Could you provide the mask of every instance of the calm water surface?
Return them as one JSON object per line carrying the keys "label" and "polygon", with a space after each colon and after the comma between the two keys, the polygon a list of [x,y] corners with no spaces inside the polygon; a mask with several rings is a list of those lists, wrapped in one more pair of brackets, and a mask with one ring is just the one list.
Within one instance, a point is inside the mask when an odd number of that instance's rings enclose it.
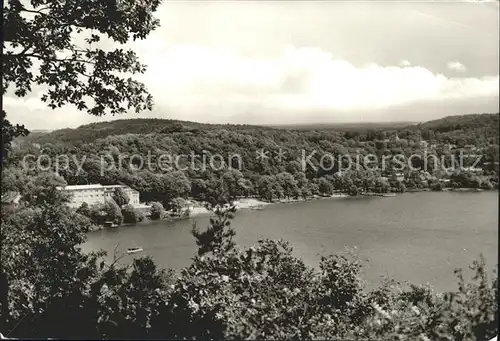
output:
{"label": "calm water surface", "polygon": [[[340,252],[348,248],[356,248],[356,253],[365,261],[364,274],[369,286],[378,284],[384,274],[400,280],[424,284],[429,282],[439,291],[456,289],[456,280],[452,270],[466,267],[483,252],[489,266],[493,268],[497,263],[498,241],[498,191],[493,192],[471,193],[441,192],[437,193],[408,193],[388,198],[349,198],[274,205],[258,211],[246,210],[238,212],[232,224],[237,233],[236,240],[241,245],[249,246],[264,238],[278,239],[283,238],[292,244],[295,253],[311,266],[317,265],[320,256]],[[112,254],[115,247],[119,253],[138,244],[145,252],[126,256],[123,262],[129,262],[134,256],[151,255],[161,266],[178,269],[187,266],[196,250],[196,244],[190,233],[191,227],[195,221],[200,228],[209,224],[207,215],[170,223],[163,221],[143,223],[133,226],[92,232],[84,246],[85,250],[103,249]]]}

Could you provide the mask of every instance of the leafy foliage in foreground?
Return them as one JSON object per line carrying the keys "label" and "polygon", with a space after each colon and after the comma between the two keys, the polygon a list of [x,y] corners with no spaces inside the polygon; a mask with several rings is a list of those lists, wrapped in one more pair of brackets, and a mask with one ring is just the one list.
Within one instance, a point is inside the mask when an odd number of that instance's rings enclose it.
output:
{"label": "leafy foliage in foreground", "polygon": [[2,216],[2,263],[1,272],[3,284],[0,291],[1,301],[2,331],[6,336],[10,333],[15,336],[28,337],[48,337],[67,338],[74,337],[99,338],[117,334],[116,328],[130,337],[135,329],[147,330],[147,318],[156,296],[162,296],[161,290],[166,290],[168,277],[148,258],[136,260],[130,268],[117,264],[117,258],[109,265],[103,261],[104,252],[85,254],[79,246],[86,240],[86,234],[91,228],[91,221],[64,205],[69,199],[52,190],[41,204],[24,201],[23,206],[9,216]]}
{"label": "leafy foliage in foreground", "polygon": [[[2,109],[1,119],[2,129],[1,151],[2,167],[7,166],[8,154],[11,149],[11,144],[13,140],[19,137],[23,136],[27,136],[29,132],[24,126],[19,124],[13,125],[6,119],[6,112]],[[8,189],[2,189],[2,195]]]}
{"label": "leafy foliage in foreground", "polygon": [[159,331],[152,329],[155,337],[167,336],[176,338],[281,339],[375,339],[392,340],[409,339],[440,340],[485,340],[496,335],[496,302],[497,298],[496,281],[489,283],[485,274],[483,260],[474,264],[476,282],[467,286],[461,286],[457,292],[437,296],[427,287],[413,286],[400,291],[389,284],[372,291],[365,290],[360,275],[361,266],[357,261],[341,255],[325,257],[321,261],[319,271],[308,267],[299,259],[293,256],[290,245],[282,241],[264,240],[254,247],[244,250],[234,249],[228,252],[195,258],[192,265],[183,271],[181,278],[176,282],[168,303],[159,316],[165,324]]}
{"label": "leafy foliage in foreground", "polygon": [[[123,44],[130,40],[143,39],[160,24],[153,16],[161,1],[125,1],[122,6],[117,6],[117,1],[97,1],[93,0],[63,1],[40,0],[32,1],[9,0],[3,7],[4,48],[2,80],[3,94],[12,89],[15,96],[24,97],[36,87],[47,89],[40,98],[53,109],[69,103],[93,115],[99,116],[107,113],[118,114],[133,108],[136,112],[152,108],[152,97],[148,94],[145,85],[123,75],[141,73],[145,72],[145,66],[140,64],[134,51],[119,48],[109,51],[102,49],[99,43],[104,35],[112,42]],[[85,43],[85,48],[74,43],[79,40]]]}
{"label": "leafy foliage in foreground", "polygon": [[431,288],[418,286],[404,287],[390,281],[373,290],[367,290],[361,277],[361,264],[353,257],[340,254],[323,258],[318,268],[307,267],[302,260],[293,255],[291,246],[283,241],[263,240],[253,247],[241,250],[231,240],[234,233],[229,224],[232,217],[231,206],[213,206],[217,214],[208,231],[195,234],[200,250],[191,264],[176,277],[172,271],[159,270],[150,258],[136,259],[130,268],[122,265],[116,255],[111,263],[103,261],[104,252],[85,254],[80,247],[91,224],[88,219],[63,204],[68,200],[56,191],[45,191],[37,196],[35,189],[31,198],[44,199],[35,205],[27,199],[14,214],[2,217],[2,284],[0,292],[2,315],[2,334],[9,336],[25,337],[90,338],[175,338],[180,339],[207,338],[325,339],[444,340],[486,340],[497,334],[497,277],[488,279],[483,258],[472,265],[475,275],[468,285],[458,271],[458,290],[442,294],[435,294]]}

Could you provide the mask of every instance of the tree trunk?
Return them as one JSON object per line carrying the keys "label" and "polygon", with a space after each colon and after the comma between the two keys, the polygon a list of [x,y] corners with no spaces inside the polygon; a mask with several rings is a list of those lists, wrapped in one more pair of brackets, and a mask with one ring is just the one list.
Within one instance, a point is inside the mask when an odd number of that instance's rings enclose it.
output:
{"label": "tree trunk", "polygon": [[10,314],[8,300],[8,290],[9,286],[7,275],[1,267],[0,272],[0,316],[1,314],[0,321],[0,331],[7,333],[8,331],[8,326]]}

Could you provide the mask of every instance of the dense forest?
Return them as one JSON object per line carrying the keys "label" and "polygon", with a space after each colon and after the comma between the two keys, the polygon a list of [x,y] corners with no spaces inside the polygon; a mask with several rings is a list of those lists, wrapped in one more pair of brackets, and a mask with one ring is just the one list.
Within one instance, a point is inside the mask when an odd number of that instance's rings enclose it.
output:
{"label": "dense forest", "polygon": [[[164,119],[133,119],[94,123],[81,126],[75,129],[62,129],[51,132],[35,131],[28,136],[20,137],[16,141],[28,141],[40,143],[50,143],[67,142],[75,145],[87,142],[92,142],[98,139],[113,135],[136,134],[152,134],[156,133],[165,134],[224,130],[246,133],[256,130],[275,133],[279,130],[286,130],[294,132],[301,131],[321,131],[348,139],[357,137],[358,141],[372,141],[397,132],[400,138],[417,137],[420,131],[422,138],[438,142],[451,143],[458,145],[476,144],[485,138],[498,136],[499,128],[499,114],[470,114],[451,116],[419,124],[393,123],[363,123],[312,125],[286,125],[275,127],[248,125],[218,124],[206,124],[194,122]],[[493,143],[498,141],[490,139]]]}
{"label": "dense forest", "polygon": [[[438,120],[400,128],[384,129],[363,127],[358,131],[281,129],[246,125],[213,125],[170,120],[148,119],[121,120],[85,125],[75,129],[68,129],[16,139],[11,156],[18,161],[27,160],[27,170],[8,169],[4,185],[8,188],[20,187],[18,178],[36,171],[38,160],[43,169],[56,171],[69,184],[125,184],[139,191],[143,202],[160,201],[166,209],[175,198],[192,198],[203,201],[224,188],[227,198],[255,196],[269,201],[287,198],[306,198],[316,195],[326,196],[339,192],[355,195],[369,193],[403,192],[407,190],[418,190],[466,187],[489,189],[498,187],[498,114],[451,116]],[[470,155],[473,150],[474,157],[463,157],[464,149]],[[481,172],[467,171],[472,165]],[[365,157],[376,158],[367,164]]]}

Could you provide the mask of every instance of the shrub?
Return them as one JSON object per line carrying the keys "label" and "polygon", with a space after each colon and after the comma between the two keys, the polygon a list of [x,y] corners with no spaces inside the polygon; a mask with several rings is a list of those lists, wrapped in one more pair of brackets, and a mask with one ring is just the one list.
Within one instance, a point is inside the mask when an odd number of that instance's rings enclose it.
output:
{"label": "shrub", "polygon": [[481,189],[490,190],[494,188],[493,184],[488,180],[486,179],[482,181],[480,187]]}
{"label": "shrub", "polygon": [[137,211],[132,205],[128,204],[121,209],[121,212],[123,216],[123,221],[126,223],[137,223],[139,220],[139,216]]}
{"label": "shrub", "polygon": [[117,187],[114,191],[112,197],[112,198],[116,203],[119,207],[123,207],[125,205],[129,203],[130,199],[127,193],[121,187]]}
{"label": "shrub", "polygon": [[104,211],[105,211],[107,215],[106,216],[107,220],[111,221],[115,224],[120,226],[123,222],[123,216],[120,208],[114,200],[110,199],[111,200],[106,200],[104,206]]}
{"label": "shrub", "polygon": [[161,203],[157,202],[153,202],[151,205],[151,212],[150,216],[152,220],[158,220],[163,218],[164,213],[164,209]]}
{"label": "shrub", "polygon": [[183,216],[186,209],[186,202],[187,201],[182,198],[178,197],[171,200],[168,204],[167,209],[172,212],[173,215],[178,216]]}
{"label": "shrub", "polygon": [[191,213],[191,209],[188,207],[186,208],[182,211],[181,216],[185,218],[189,217]]}
{"label": "shrub", "polygon": [[157,321],[152,321],[151,336],[176,338],[255,339],[313,339],[418,340],[487,340],[497,334],[497,278],[490,282],[487,277],[484,259],[474,263],[472,268],[475,272],[472,283],[466,286],[460,272],[456,272],[460,283],[458,291],[441,295],[434,292],[430,286],[402,285],[390,280],[374,290],[366,291],[361,275],[362,264],[353,255],[336,255],[322,258],[318,269],[306,266],[302,260],[293,256],[291,246],[283,241],[263,240],[255,246],[242,250],[231,241],[235,233],[230,226],[233,212],[230,205],[212,207],[216,215],[205,232],[193,231],[200,249],[192,264],[182,272],[174,285],[166,305],[161,308]]}
{"label": "shrub", "polygon": [[146,219],[145,215],[142,211],[138,210],[136,210],[136,212],[137,222],[141,222],[145,220]]}
{"label": "shrub", "polygon": [[85,202],[84,202],[79,206],[81,207],[77,208],[76,213],[80,214],[86,217],[90,217],[90,209],[89,205]]}
{"label": "shrub", "polygon": [[98,204],[94,204],[90,206],[89,211],[89,216],[92,223],[96,225],[103,225],[107,219],[107,213],[105,209],[105,205],[100,203]]}
{"label": "shrub", "polygon": [[409,285],[409,287],[390,281],[371,291],[366,290],[361,276],[361,263],[351,255],[339,255],[324,257],[321,261],[319,270],[306,266],[302,260],[293,256],[291,246],[283,241],[263,240],[255,246],[243,250],[236,247],[219,252],[214,252],[195,257],[192,264],[181,273],[174,285],[166,305],[161,308],[157,321],[152,321],[152,336],[182,339],[200,338],[205,339],[318,339],[406,340],[488,340],[497,334],[497,298],[496,279],[489,283],[485,274],[484,262],[475,262],[476,275],[467,287],[459,277],[459,291],[442,294],[434,293],[430,286]]}
{"label": "shrub", "polygon": [[358,188],[356,186],[352,185],[351,187],[350,185],[349,191],[349,195],[353,196],[357,196],[359,193]]}
{"label": "shrub", "polygon": [[442,191],[444,187],[442,183],[441,182],[437,182],[431,185],[431,190],[434,191]]}

